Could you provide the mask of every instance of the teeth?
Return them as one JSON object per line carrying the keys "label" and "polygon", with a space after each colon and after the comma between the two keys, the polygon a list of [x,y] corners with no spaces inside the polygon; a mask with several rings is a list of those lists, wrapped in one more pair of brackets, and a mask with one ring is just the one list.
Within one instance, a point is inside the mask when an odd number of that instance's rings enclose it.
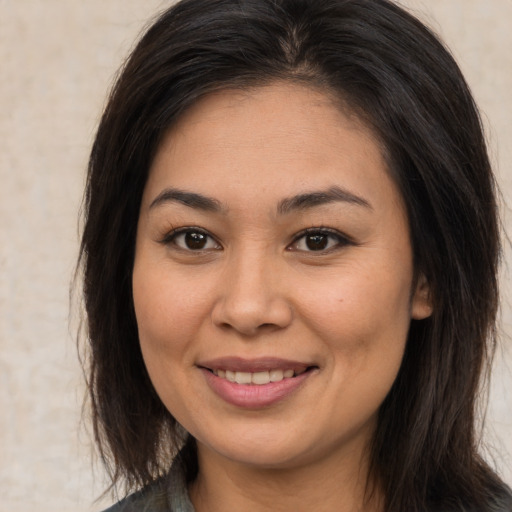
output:
{"label": "teeth", "polygon": [[219,369],[212,372],[217,376],[226,379],[231,382],[246,385],[250,384],[257,385],[264,385],[273,382],[279,382],[286,378],[291,378],[297,375],[304,373],[305,369],[297,372],[297,373],[292,369],[283,370],[279,369],[273,369],[269,371],[262,371],[253,373],[247,372],[235,372],[228,370],[223,370]]}
{"label": "teeth", "polygon": [[237,384],[250,384],[251,382],[251,373],[247,372],[236,372],[235,376],[235,380]]}
{"label": "teeth", "polygon": [[277,382],[283,380],[284,376],[284,374],[282,370],[277,369],[275,370],[271,370],[269,373],[270,381],[273,382]]}
{"label": "teeth", "polygon": [[268,371],[265,371],[261,372],[253,373],[251,379],[252,384],[260,385],[267,384],[270,382],[270,375]]}

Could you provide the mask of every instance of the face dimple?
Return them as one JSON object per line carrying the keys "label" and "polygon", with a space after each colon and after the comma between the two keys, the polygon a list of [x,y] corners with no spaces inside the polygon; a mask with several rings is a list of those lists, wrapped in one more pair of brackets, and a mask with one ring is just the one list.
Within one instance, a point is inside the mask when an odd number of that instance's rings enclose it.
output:
{"label": "face dimple", "polygon": [[[390,177],[377,142],[362,124],[342,114],[325,95],[300,86],[279,83],[244,93],[228,91],[203,98],[168,133],[155,157],[145,189],[138,227],[133,282],[133,293],[142,352],[151,379],[165,406],[205,449],[240,464],[286,467],[304,465],[363,449],[372,433],[377,411],[394,381],[401,362],[411,319],[429,315],[429,306],[420,293],[411,292],[413,270],[407,218],[398,189]],[[297,387],[280,379],[281,390],[264,394],[272,385],[263,373],[283,369],[283,362],[308,368]],[[261,373],[258,391],[243,388],[251,373]],[[210,370],[239,372],[240,384]],[[244,393],[253,395],[249,407],[243,407]],[[214,369],[203,363],[216,361]]]}

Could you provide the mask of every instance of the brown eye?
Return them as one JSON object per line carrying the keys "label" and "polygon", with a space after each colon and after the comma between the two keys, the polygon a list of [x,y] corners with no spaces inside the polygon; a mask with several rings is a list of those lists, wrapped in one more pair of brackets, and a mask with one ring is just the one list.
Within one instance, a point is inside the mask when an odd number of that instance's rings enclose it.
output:
{"label": "brown eye", "polygon": [[187,232],[184,237],[184,241],[187,248],[194,250],[202,249],[206,246],[208,237],[205,234],[196,232]]}
{"label": "brown eye", "polygon": [[170,237],[166,242],[171,243],[182,249],[190,251],[217,250],[221,248],[219,244],[208,234],[202,231],[195,229],[187,229],[185,230],[181,230]]}
{"label": "brown eye", "polygon": [[306,252],[326,252],[332,249],[341,248],[352,243],[349,239],[338,232],[325,228],[323,229],[314,229],[308,230],[296,238],[294,243],[289,248],[290,250],[294,250]]}
{"label": "brown eye", "polygon": [[312,234],[305,236],[305,244],[309,250],[314,251],[324,250],[327,248],[329,241],[329,236],[325,234]]}

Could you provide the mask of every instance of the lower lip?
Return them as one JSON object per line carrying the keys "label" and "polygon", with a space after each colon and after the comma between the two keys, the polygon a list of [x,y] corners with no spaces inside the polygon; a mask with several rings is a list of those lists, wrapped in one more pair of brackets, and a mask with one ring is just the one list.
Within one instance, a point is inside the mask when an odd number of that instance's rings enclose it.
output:
{"label": "lower lip", "polygon": [[201,369],[210,388],[221,398],[226,402],[237,407],[252,409],[256,409],[271,406],[283,400],[288,397],[298,389],[311,375],[313,371],[309,370],[295,377],[290,378],[286,378],[278,382],[272,382],[262,385],[248,385],[232,383],[226,379],[218,377],[210,371],[203,368]]}

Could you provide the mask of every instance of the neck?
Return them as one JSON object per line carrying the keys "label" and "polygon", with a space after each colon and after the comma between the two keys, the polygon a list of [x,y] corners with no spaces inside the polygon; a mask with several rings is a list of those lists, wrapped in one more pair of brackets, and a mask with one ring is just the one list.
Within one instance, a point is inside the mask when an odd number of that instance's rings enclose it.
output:
{"label": "neck", "polygon": [[218,512],[226,510],[238,510],[263,512],[306,511],[312,510],[324,512],[379,512],[383,510],[379,492],[376,490],[369,499],[366,492],[368,468],[367,458],[357,451],[340,455],[328,456],[320,462],[277,468],[262,468],[243,464],[230,460],[198,443],[199,472],[197,479],[190,485],[190,496],[197,512]]}

